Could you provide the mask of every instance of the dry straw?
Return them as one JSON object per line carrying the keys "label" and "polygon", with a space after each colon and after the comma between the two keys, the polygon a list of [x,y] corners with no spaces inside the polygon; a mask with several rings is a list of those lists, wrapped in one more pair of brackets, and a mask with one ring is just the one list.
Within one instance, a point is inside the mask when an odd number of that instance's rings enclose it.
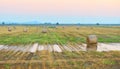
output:
{"label": "dry straw", "polygon": [[23,30],[23,32],[28,32],[28,28],[26,26]]}
{"label": "dry straw", "polygon": [[40,32],[44,33],[47,33],[48,32],[47,27],[43,27],[42,31]]}
{"label": "dry straw", "polygon": [[8,27],[8,31],[11,32],[12,30],[12,29],[9,25]]}
{"label": "dry straw", "polygon": [[96,51],[97,49],[97,42],[98,44],[96,35],[89,35],[87,38],[87,50],[90,51]]}

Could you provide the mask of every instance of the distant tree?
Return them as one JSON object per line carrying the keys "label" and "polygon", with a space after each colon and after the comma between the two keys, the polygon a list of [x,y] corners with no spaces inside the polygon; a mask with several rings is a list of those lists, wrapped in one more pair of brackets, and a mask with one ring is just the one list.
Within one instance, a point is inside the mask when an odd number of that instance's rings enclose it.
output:
{"label": "distant tree", "polygon": [[56,24],[57,25],[59,25],[58,21]]}
{"label": "distant tree", "polygon": [[2,22],[2,25],[6,24],[4,23],[6,22]]}
{"label": "distant tree", "polygon": [[98,23],[96,23],[96,25],[101,25]]}
{"label": "distant tree", "polygon": [[43,23],[46,25],[51,25],[53,23],[47,22]]}

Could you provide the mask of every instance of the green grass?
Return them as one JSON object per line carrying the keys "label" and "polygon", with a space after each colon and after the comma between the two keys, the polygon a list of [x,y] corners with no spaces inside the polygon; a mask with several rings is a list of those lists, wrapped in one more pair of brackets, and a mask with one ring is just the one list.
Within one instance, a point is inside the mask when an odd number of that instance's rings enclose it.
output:
{"label": "green grass", "polygon": [[40,33],[42,34],[31,34],[27,35],[29,34],[16,35],[10,36],[12,35],[6,35],[0,36],[0,44],[16,44],[14,45],[19,44],[24,44],[37,43],[35,42],[42,44],[55,44],[59,43],[62,44],[66,44],[67,42],[67,38],[63,37],[62,38],[59,34],[55,33],[44,34]]}
{"label": "green grass", "polygon": [[109,59],[105,59],[104,61],[103,59],[103,64],[109,65],[113,65],[117,64],[117,62],[113,60]]}
{"label": "green grass", "polygon": [[10,64],[5,64],[4,67],[5,65],[5,69],[10,69]]}
{"label": "green grass", "polygon": [[111,43],[115,43],[120,42],[120,35],[111,35],[107,37],[106,38],[105,35],[102,35],[102,36],[103,36],[105,37],[102,37],[101,38],[101,34],[99,37],[98,35],[98,42],[101,42],[106,43],[104,42]]}
{"label": "green grass", "polygon": [[82,36],[81,38],[79,37],[72,37],[74,36],[69,37],[71,36],[67,37],[62,36],[59,34],[54,32],[50,32],[45,34],[43,33],[30,34],[26,34],[14,35],[4,35],[0,36],[0,44],[10,44],[14,45],[21,44],[30,44],[34,43],[47,44],[60,44],[63,45],[61,44],[73,43],[71,44],[79,43],[83,42],[85,40]]}
{"label": "green grass", "polygon": [[[57,33],[51,33],[53,32],[46,34],[41,34],[43,33],[39,34],[31,34],[27,35],[29,34],[14,35],[6,35],[0,36],[0,44],[16,44],[14,45],[21,44],[28,44],[33,43],[48,44],[68,44],[66,43],[76,44],[77,42],[77,44],[81,43],[85,43],[86,39],[85,37],[75,37],[71,36],[67,37],[61,36],[61,35]],[[99,37],[98,35],[98,42],[104,42],[105,44],[105,42],[109,43],[114,42],[120,42],[120,36],[114,36],[107,38]]]}

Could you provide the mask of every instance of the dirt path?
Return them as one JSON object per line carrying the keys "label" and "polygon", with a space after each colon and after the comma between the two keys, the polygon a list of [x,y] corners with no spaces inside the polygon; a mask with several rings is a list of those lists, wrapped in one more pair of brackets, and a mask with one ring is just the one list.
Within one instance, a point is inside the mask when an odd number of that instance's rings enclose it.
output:
{"label": "dirt path", "polygon": [[[57,52],[70,51],[70,52],[75,51],[86,51],[86,44],[72,46],[70,45],[63,46],[59,45],[54,44],[56,45],[40,45],[37,43],[36,43],[34,44],[31,46],[32,45],[22,46],[12,46],[4,45],[0,45],[0,50],[8,51],[12,51],[17,52],[18,51],[25,52],[29,52],[34,53],[38,51],[41,51],[46,50],[50,52],[54,52],[52,51]],[[98,43],[97,51],[120,51],[120,43]],[[26,48],[30,47],[29,48],[29,49]]]}
{"label": "dirt path", "polygon": [[36,52],[38,47],[38,43],[35,43],[30,49],[31,54],[32,53],[35,53]]}

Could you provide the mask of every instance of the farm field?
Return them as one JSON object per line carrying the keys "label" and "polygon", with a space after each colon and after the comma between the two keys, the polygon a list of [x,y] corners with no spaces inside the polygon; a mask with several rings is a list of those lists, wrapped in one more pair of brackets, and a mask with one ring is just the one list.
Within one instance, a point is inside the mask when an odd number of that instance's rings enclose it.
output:
{"label": "farm field", "polygon": [[[11,26],[12,31],[10,33],[8,30],[8,26],[0,26],[0,44],[7,44],[11,45],[28,44],[34,43],[45,44],[56,44],[60,45],[65,44],[72,44],[70,45],[75,44],[86,43],[86,37],[91,34],[93,34],[97,35],[98,39],[98,42],[107,43],[119,43],[120,41],[120,28],[119,26],[115,27],[116,26],[110,27],[101,27],[97,26],[99,27],[92,26],[94,27],[84,26],[55,26],[57,27],[53,26],[46,26],[48,27],[38,26]],[[46,33],[42,33],[42,30],[46,30],[48,32]],[[28,32],[23,32],[23,31],[26,27],[27,31]]]}
{"label": "farm field", "polygon": [[[55,26],[49,26],[45,27],[41,26],[11,26],[12,31],[8,31],[8,26],[0,26],[0,69],[119,69],[120,67],[120,51],[107,51],[103,50],[102,52],[96,51],[86,51],[85,46],[84,46],[86,43],[86,37],[91,34],[93,34],[97,35],[99,44],[97,45],[107,45],[107,48],[114,43],[117,44],[117,43],[120,44],[120,27],[118,26],[108,27],[90,26],[92,27],[82,26]],[[110,49],[117,47],[120,48],[119,45],[114,46],[113,44],[113,47]],[[29,31],[23,31],[25,27]],[[45,32],[42,31],[44,30]]]}

